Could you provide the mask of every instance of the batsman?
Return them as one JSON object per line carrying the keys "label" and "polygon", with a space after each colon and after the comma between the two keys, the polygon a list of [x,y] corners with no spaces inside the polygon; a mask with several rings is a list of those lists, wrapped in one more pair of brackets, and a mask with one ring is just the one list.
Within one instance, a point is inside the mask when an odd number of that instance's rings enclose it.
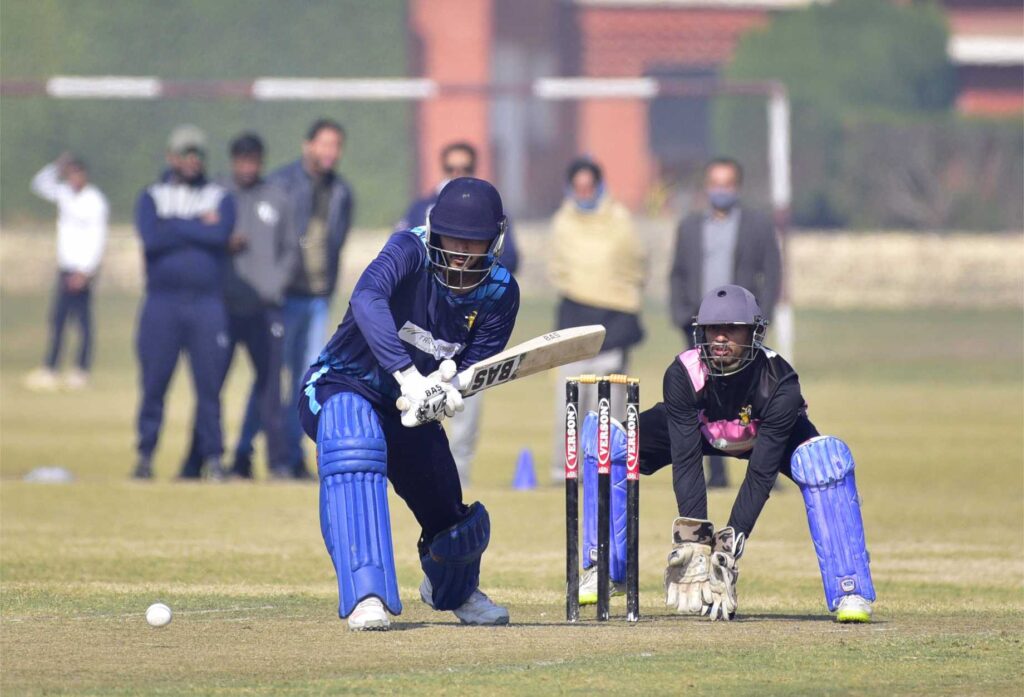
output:
{"label": "batsman", "polygon": [[450,382],[456,371],[502,351],[512,331],[519,307],[519,287],[500,259],[507,223],[498,191],[486,181],[465,176],[450,181],[441,192],[425,226],[395,233],[357,280],[345,318],[306,376],[299,412],[304,431],[316,442],[320,487],[320,529],[337,573],[340,615],[352,630],[386,630],[402,609],[396,576],[387,494],[387,480],[411,510],[422,530],[416,547],[424,576],[419,590],[422,601],[436,610],[451,611],[466,625],[507,625],[510,614],[479,590],[481,559],[491,537],[489,515],[482,503],[464,504],[456,466],[440,421],[463,409],[462,395]]}
{"label": "batsman", "polygon": [[[664,578],[667,604],[681,613],[709,616],[713,620],[729,620],[736,614],[739,565],[747,541],[780,473],[792,479],[801,489],[828,607],[839,622],[869,622],[875,598],[854,472],[854,460],[847,445],[837,437],[820,434],[808,417],[797,374],[786,360],[762,344],[768,323],[751,292],[738,285],[725,285],[713,289],[703,298],[693,326],[695,347],[678,355],[664,372],[663,401],[640,415],[640,473],[650,474],[670,464],[678,514],[672,525],[672,543]],[[707,454],[747,459],[747,470],[726,525],[716,531],[709,517],[702,459]],[[611,593],[619,591],[622,552],[615,553],[624,538],[621,489],[625,474],[625,434],[617,424],[612,433]],[[593,458],[596,425],[583,424],[585,469]],[[581,580],[580,602],[593,602],[595,582],[590,573]],[[589,523],[585,501],[585,547]]]}

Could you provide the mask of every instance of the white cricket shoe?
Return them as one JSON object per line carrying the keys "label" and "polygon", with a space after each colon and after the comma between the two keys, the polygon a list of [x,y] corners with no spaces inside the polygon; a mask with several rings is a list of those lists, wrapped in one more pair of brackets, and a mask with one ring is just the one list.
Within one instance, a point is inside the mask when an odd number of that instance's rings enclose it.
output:
{"label": "white cricket shoe", "polygon": [[26,375],[24,379],[24,385],[27,389],[37,392],[53,392],[58,390],[60,386],[60,382],[57,373],[52,370],[45,368],[37,368]]}
{"label": "white cricket shoe", "polygon": [[[592,566],[585,570],[579,584],[579,603],[582,605],[592,605],[597,603],[598,589],[598,575],[596,566]],[[625,584],[621,583],[617,583],[609,579],[609,597],[619,596],[624,594],[625,590]]]}
{"label": "white cricket shoe", "polygon": [[836,621],[842,623],[863,623],[870,622],[872,613],[872,603],[861,596],[855,594],[846,596],[841,599],[837,608]]}
{"label": "white cricket shoe", "polygon": [[369,597],[359,602],[347,620],[349,629],[353,631],[362,631],[366,630],[387,631],[390,626],[389,618],[381,600],[376,597]]}
{"label": "white cricket shoe", "polygon": [[[476,588],[463,604],[452,611],[462,624],[482,626],[494,626],[507,625],[509,621],[509,614],[506,608],[495,603],[485,594]],[[425,577],[419,588],[421,599],[424,603],[433,608],[431,599],[432,593],[432,586],[429,579]]]}
{"label": "white cricket shoe", "polygon": [[79,369],[68,371],[64,378],[64,386],[70,390],[83,390],[89,386],[89,373]]}

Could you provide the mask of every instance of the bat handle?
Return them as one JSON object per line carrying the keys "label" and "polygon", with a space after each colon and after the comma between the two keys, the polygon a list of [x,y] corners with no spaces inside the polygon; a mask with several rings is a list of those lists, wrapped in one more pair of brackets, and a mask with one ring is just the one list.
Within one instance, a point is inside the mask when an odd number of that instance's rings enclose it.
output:
{"label": "bat handle", "polygon": [[471,379],[472,373],[472,366],[458,373],[451,379],[450,384],[464,396],[467,396],[467,389]]}

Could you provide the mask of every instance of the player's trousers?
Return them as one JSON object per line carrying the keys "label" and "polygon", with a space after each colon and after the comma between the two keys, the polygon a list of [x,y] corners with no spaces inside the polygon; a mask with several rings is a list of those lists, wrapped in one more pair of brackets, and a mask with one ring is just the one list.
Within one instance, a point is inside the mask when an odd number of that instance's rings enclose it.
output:
{"label": "player's trousers", "polygon": [[478,441],[484,395],[479,393],[465,399],[464,410],[450,419],[448,426],[448,435],[453,457],[456,463],[462,485],[466,486],[470,483],[472,466]]}
{"label": "player's trousers", "polygon": [[[284,446],[282,428],[281,377],[283,334],[281,311],[277,308],[269,307],[250,314],[228,314],[228,331],[229,343],[221,376],[221,385],[225,381],[234,357],[236,347],[240,344],[245,347],[251,361],[254,378],[236,451],[249,456],[252,451],[252,442],[257,432],[262,429],[265,435],[270,469],[291,468]],[[194,424],[192,445],[181,473],[184,478],[201,476],[202,460],[198,447],[198,432]],[[252,473],[243,471],[235,473],[248,476]]]}
{"label": "player's trousers", "polygon": [[[398,409],[373,405],[385,437],[387,452],[387,476],[397,495],[403,499],[421,527],[423,533],[418,543],[420,556],[427,553],[427,544],[439,533],[461,522],[469,510],[462,500],[462,491],[457,470],[444,429],[439,423],[433,422],[412,428],[402,426]],[[309,397],[304,395],[299,404],[299,417],[304,431],[315,443],[319,416],[313,413]],[[333,395],[348,390],[336,383],[317,383],[314,395],[316,403],[322,405]]]}
{"label": "player's trousers", "polygon": [[243,344],[249,354],[254,372],[254,381],[246,407],[241,432],[235,449],[237,453],[248,454],[252,452],[252,441],[257,431],[262,429],[265,437],[270,468],[284,468],[291,465],[284,443],[281,381],[284,341],[283,317],[280,309],[269,307],[250,315],[229,315],[230,334],[234,345]]}
{"label": "player's trousers", "polygon": [[[640,414],[640,433],[639,466],[642,474],[649,475],[669,465],[673,466],[673,486],[678,502],[684,500],[684,492],[706,489],[703,466],[699,458],[693,463],[673,463],[669,436],[667,410],[662,402]],[[790,434],[780,462],[768,464],[769,470],[762,472],[751,472],[749,468],[746,476],[760,480],[767,494],[779,473],[791,479],[791,457],[796,448],[805,441],[819,435],[813,423],[804,415],[799,415]],[[701,440],[704,455],[714,455],[749,460],[750,453],[735,455],[715,449],[702,435]],[[733,513],[748,512],[752,504],[744,499],[741,492],[734,506]],[[695,511],[679,511],[679,515],[686,515],[690,517],[707,518],[707,505],[705,496],[702,509]]]}
{"label": "player's trousers", "polygon": [[67,285],[68,272],[62,271],[58,273],[50,319],[50,339],[44,364],[53,371],[57,368],[62,346],[65,326],[70,319],[74,318],[78,323],[80,331],[80,343],[76,361],[76,368],[87,372],[91,366],[93,340],[92,334],[91,299],[91,282],[86,284],[84,288],[76,292],[68,290]]}
{"label": "player's trousers", "polygon": [[330,309],[329,298],[317,296],[287,296],[283,310],[284,333],[283,364],[289,375],[290,386],[294,391],[287,395],[289,399],[283,411],[282,426],[286,455],[298,474],[303,472],[302,428],[296,416],[296,408],[300,398],[307,370],[317,359],[326,342],[326,332]]}
{"label": "player's trousers", "polygon": [[155,450],[162,425],[165,395],[181,352],[187,353],[196,396],[195,420],[198,453],[202,459],[222,454],[220,390],[228,345],[227,320],[224,303],[220,295],[214,295],[171,292],[148,293],[143,302],[138,324],[136,347],[141,373],[142,396],[137,419],[138,453],[148,457]]}

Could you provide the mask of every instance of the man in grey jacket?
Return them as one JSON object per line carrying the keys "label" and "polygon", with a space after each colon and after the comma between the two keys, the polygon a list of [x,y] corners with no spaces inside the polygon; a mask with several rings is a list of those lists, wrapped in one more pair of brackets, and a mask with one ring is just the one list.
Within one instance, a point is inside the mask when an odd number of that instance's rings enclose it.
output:
{"label": "man in grey jacket", "polygon": [[[226,378],[236,345],[244,344],[251,360],[255,376],[230,474],[242,478],[252,478],[253,439],[261,427],[265,434],[271,478],[292,478],[293,472],[282,431],[282,400],[280,387],[284,340],[283,308],[286,287],[292,280],[299,257],[299,244],[287,197],[281,189],[261,179],[265,146],[255,133],[243,133],[232,141],[230,148],[232,177],[227,186],[236,200],[237,213],[236,224],[228,241],[231,263],[227,272],[224,291],[229,323],[229,348],[223,374]],[[195,464],[191,459],[184,470]]]}
{"label": "man in grey jacket", "polygon": [[327,338],[326,334],[331,300],[337,286],[341,250],[349,231],[353,213],[353,193],[347,182],[335,169],[342,156],[346,134],[340,123],[330,119],[317,119],[308,130],[299,159],[276,170],[269,177],[270,181],[284,190],[289,200],[292,219],[300,241],[299,263],[286,290],[284,310],[285,341],[284,364],[289,373],[288,386],[294,391],[287,396],[291,403],[284,413],[285,446],[297,479],[313,479],[304,462],[302,449],[303,435],[296,408],[306,370],[316,359]]}
{"label": "man in grey jacket", "polygon": [[[704,189],[708,205],[705,211],[692,213],[681,221],[677,229],[675,250],[670,282],[672,320],[681,330],[689,346],[693,347],[693,323],[702,298],[713,288],[734,283],[750,290],[767,317],[771,318],[779,292],[781,275],[781,255],[774,225],[770,217],[757,211],[740,206],[739,193],[743,178],[743,168],[735,159],[720,157],[710,161],[704,168]],[[721,458],[711,457],[708,487],[725,487],[727,480]]]}

